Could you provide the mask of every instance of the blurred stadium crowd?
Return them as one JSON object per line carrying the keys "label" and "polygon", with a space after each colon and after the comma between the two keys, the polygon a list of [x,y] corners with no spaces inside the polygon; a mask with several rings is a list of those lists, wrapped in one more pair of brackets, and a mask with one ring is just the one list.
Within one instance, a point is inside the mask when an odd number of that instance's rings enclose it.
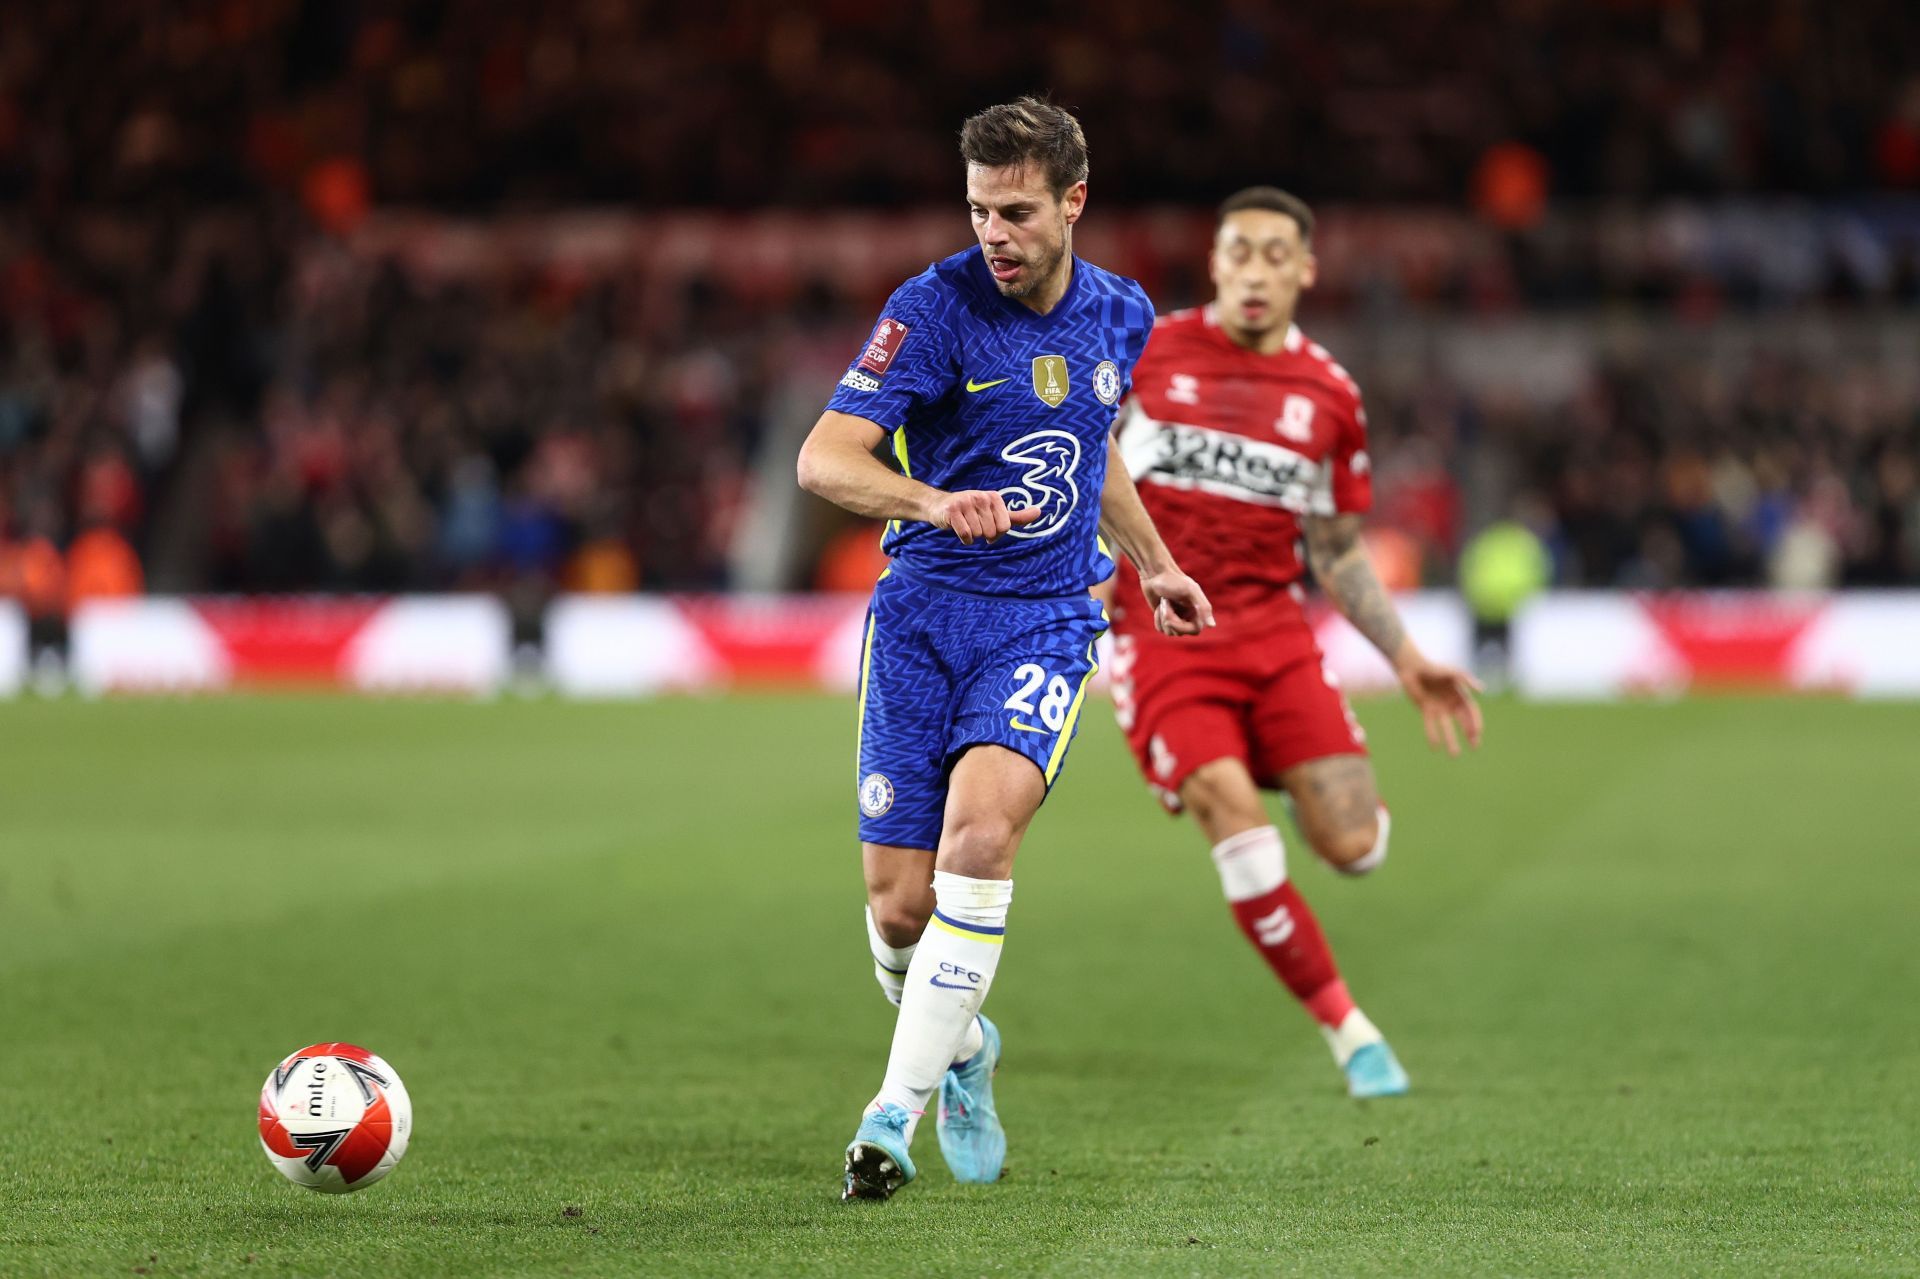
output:
{"label": "blurred stadium crowd", "polygon": [[[1029,5],[1013,39],[989,5],[463,3],[106,3],[21,10],[0,55],[0,589],[45,614],[86,596],[145,590],[670,589],[740,584],[738,546],[769,484],[893,282],[933,253],[868,272],[719,270],[654,243],[650,210],[784,208],[791,255],[839,208],[951,223],[951,248],[965,244],[951,134],[979,104],[1044,85],[1081,113],[1093,143],[1099,260],[1142,278],[1167,308],[1202,298],[1205,212],[1156,237],[1165,206],[1206,207],[1241,183],[1278,180],[1325,206],[1327,277],[1304,316],[1367,388],[1380,468],[1380,524],[1404,544],[1405,580],[1445,581],[1474,529],[1512,515],[1541,535],[1566,586],[1920,584],[1920,420],[1911,349],[1920,285],[1920,8],[1874,0],[1819,14],[1803,3],[1191,4]],[[632,252],[558,260],[492,229],[590,206],[634,211]],[[871,542],[791,521],[780,534],[810,540],[784,585],[856,584]],[[459,270],[374,234],[393,208],[427,211],[470,243]],[[1544,385],[1525,367],[1534,318],[1590,354]],[[1463,344],[1511,363],[1514,386],[1445,356]],[[1834,348],[1846,326],[1892,335],[1878,352]],[[1736,318],[1751,334],[1731,345],[1709,339]]]}

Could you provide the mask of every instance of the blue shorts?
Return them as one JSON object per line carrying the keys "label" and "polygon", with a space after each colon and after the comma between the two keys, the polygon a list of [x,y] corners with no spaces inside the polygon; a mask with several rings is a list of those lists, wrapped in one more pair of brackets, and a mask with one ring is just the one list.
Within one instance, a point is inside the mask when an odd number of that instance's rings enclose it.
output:
{"label": "blue shorts", "polygon": [[966,747],[986,743],[1003,746],[1030,759],[1052,787],[1077,726],[1088,683],[1096,670],[1095,643],[1108,627],[1102,604],[1086,595],[1031,600],[975,595],[915,581],[896,567],[882,577],[872,598],[862,655],[857,759],[858,835],[863,842],[934,850],[940,844],[949,770]]}

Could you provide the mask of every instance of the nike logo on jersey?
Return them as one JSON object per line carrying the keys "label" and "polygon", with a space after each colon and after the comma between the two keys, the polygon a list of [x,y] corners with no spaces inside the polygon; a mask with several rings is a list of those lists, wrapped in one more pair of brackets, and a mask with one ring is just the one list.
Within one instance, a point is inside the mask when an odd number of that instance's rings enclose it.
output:
{"label": "nike logo on jersey", "polygon": [[1015,719],[1010,719],[1009,723],[1012,728],[1016,730],[1034,733],[1045,733],[1044,729],[1024,724]]}
{"label": "nike logo on jersey", "polygon": [[1012,379],[1003,378],[992,381],[982,382],[977,382],[970,378],[965,385],[966,392],[977,393],[1002,384]]}

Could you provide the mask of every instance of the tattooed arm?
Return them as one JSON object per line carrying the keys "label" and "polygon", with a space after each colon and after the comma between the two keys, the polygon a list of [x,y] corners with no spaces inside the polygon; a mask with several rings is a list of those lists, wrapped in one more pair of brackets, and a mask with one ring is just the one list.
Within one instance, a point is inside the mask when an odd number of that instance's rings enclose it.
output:
{"label": "tattooed arm", "polygon": [[1360,537],[1361,517],[1357,515],[1307,516],[1303,523],[1309,562],[1316,579],[1346,618],[1398,668],[1403,650],[1412,648],[1393,602],[1378,579]]}
{"label": "tattooed arm", "polygon": [[1303,522],[1309,563],[1317,581],[1346,618],[1389,660],[1404,689],[1421,712],[1430,744],[1458,755],[1457,727],[1464,732],[1470,746],[1479,746],[1483,719],[1472,693],[1481,686],[1468,672],[1428,660],[1407,633],[1392,600],[1375,573],[1360,537],[1360,515],[1308,516]]}

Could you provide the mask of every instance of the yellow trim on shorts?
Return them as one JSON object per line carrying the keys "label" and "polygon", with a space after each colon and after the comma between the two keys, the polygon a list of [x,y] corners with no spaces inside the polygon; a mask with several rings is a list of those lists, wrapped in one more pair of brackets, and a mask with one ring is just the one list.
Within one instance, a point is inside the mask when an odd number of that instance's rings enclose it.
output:
{"label": "yellow trim on shorts", "polygon": [[1065,752],[1070,741],[1090,680],[1099,668],[1095,655],[1094,645],[1089,643],[1088,654],[1090,668],[1083,679],[1060,730],[1044,773],[1046,785],[1051,785],[1063,761]]}
{"label": "yellow trim on shorts", "polygon": [[860,768],[871,661],[872,644],[878,612],[870,612],[869,621],[863,644],[858,704],[858,718],[856,732],[856,773]]}

